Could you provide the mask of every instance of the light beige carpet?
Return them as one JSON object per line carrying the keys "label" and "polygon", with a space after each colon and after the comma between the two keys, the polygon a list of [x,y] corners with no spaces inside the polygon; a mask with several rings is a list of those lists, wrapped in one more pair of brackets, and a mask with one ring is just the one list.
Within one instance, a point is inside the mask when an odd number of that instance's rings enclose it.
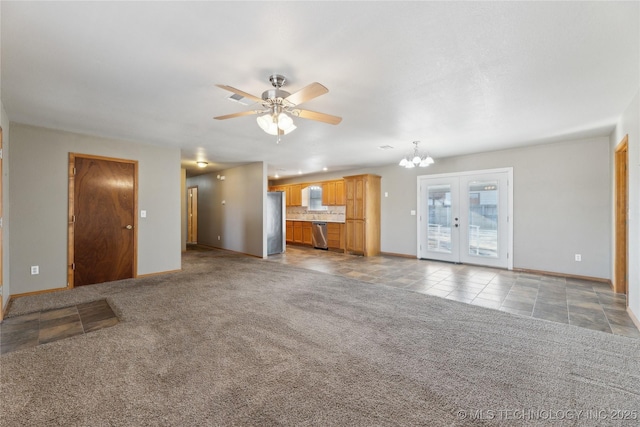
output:
{"label": "light beige carpet", "polygon": [[122,281],[15,300],[9,316],[106,297],[122,321],[117,326],[1,356],[0,426],[74,426],[335,425],[352,426],[393,425],[539,424],[546,425],[637,425],[639,419],[613,420],[640,408],[640,340],[527,318],[424,295],[216,251],[187,253],[184,259],[184,271],[150,278]]}

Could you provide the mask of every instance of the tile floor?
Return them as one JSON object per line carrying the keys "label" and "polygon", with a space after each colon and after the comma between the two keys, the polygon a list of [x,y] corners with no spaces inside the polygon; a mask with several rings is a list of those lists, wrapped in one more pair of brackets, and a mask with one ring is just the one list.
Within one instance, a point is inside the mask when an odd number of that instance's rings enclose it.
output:
{"label": "tile floor", "polygon": [[31,347],[90,332],[117,324],[118,319],[105,299],[69,307],[33,313],[5,319],[0,325],[0,354]]}
{"label": "tile floor", "polygon": [[605,283],[576,279],[518,272],[491,268],[389,256],[363,257],[289,245],[285,254],[269,256],[268,260],[332,274],[353,278],[374,284],[384,284],[405,290],[427,294],[520,315],[573,325],[589,329],[636,338],[640,338],[640,332],[626,312],[626,295],[613,293],[609,285]]}

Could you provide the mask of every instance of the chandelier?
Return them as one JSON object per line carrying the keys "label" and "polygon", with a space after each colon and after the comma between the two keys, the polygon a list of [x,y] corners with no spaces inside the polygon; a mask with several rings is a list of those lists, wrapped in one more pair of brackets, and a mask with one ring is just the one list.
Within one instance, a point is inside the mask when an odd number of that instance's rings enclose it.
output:
{"label": "chandelier", "polygon": [[414,141],[413,143],[415,147],[412,155],[402,158],[400,162],[399,161],[399,166],[407,168],[413,168],[417,166],[422,167],[426,167],[434,163],[434,159],[428,155],[421,155],[418,150],[419,141]]}

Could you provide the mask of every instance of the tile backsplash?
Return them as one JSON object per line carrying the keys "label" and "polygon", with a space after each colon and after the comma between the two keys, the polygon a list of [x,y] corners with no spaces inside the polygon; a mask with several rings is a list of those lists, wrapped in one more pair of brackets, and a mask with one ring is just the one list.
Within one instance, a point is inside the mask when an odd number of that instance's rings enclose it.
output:
{"label": "tile backsplash", "polygon": [[345,214],[346,206],[329,206],[327,211],[308,211],[308,207],[286,207],[286,219],[289,220],[318,221],[345,222]]}

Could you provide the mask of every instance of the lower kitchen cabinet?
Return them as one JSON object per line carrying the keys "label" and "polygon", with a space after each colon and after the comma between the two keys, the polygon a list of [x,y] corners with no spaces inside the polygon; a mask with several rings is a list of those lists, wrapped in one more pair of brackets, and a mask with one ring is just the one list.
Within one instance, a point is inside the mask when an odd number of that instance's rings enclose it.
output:
{"label": "lower kitchen cabinet", "polygon": [[358,254],[365,254],[365,247],[366,225],[365,220],[346,220],[346,251],[351,253]]}
{"label": "lower kitchen cabinet", "polygon": [[302,225],[302,221],[294,221],[293,224],[293,242],[298,243],[302,243],[303,239]]}
{"label": "lower kitchen cabinet", "polygon": [[327,223],[327,241],[329,249],[344,249],[344,225],[340,223]]}
{"label": "lower kitchen cabinet", "polygon": [[309,222],[306,221],[302,222],[302,241],[301,243],[305,244],[312,245],[312,222]]}
{"label": "lower kitchen cabinet", "polygon": [[292,221],[286,221],[286,242],[293,242],[294,240],[294,230],[293,232],[294,222]]}
{"label": "lower kitchen cabinet", "polygon": [[296,243],[308,245],[312,245],[312,222],[306,221],[286,221],[286,241],[290,243]]}

